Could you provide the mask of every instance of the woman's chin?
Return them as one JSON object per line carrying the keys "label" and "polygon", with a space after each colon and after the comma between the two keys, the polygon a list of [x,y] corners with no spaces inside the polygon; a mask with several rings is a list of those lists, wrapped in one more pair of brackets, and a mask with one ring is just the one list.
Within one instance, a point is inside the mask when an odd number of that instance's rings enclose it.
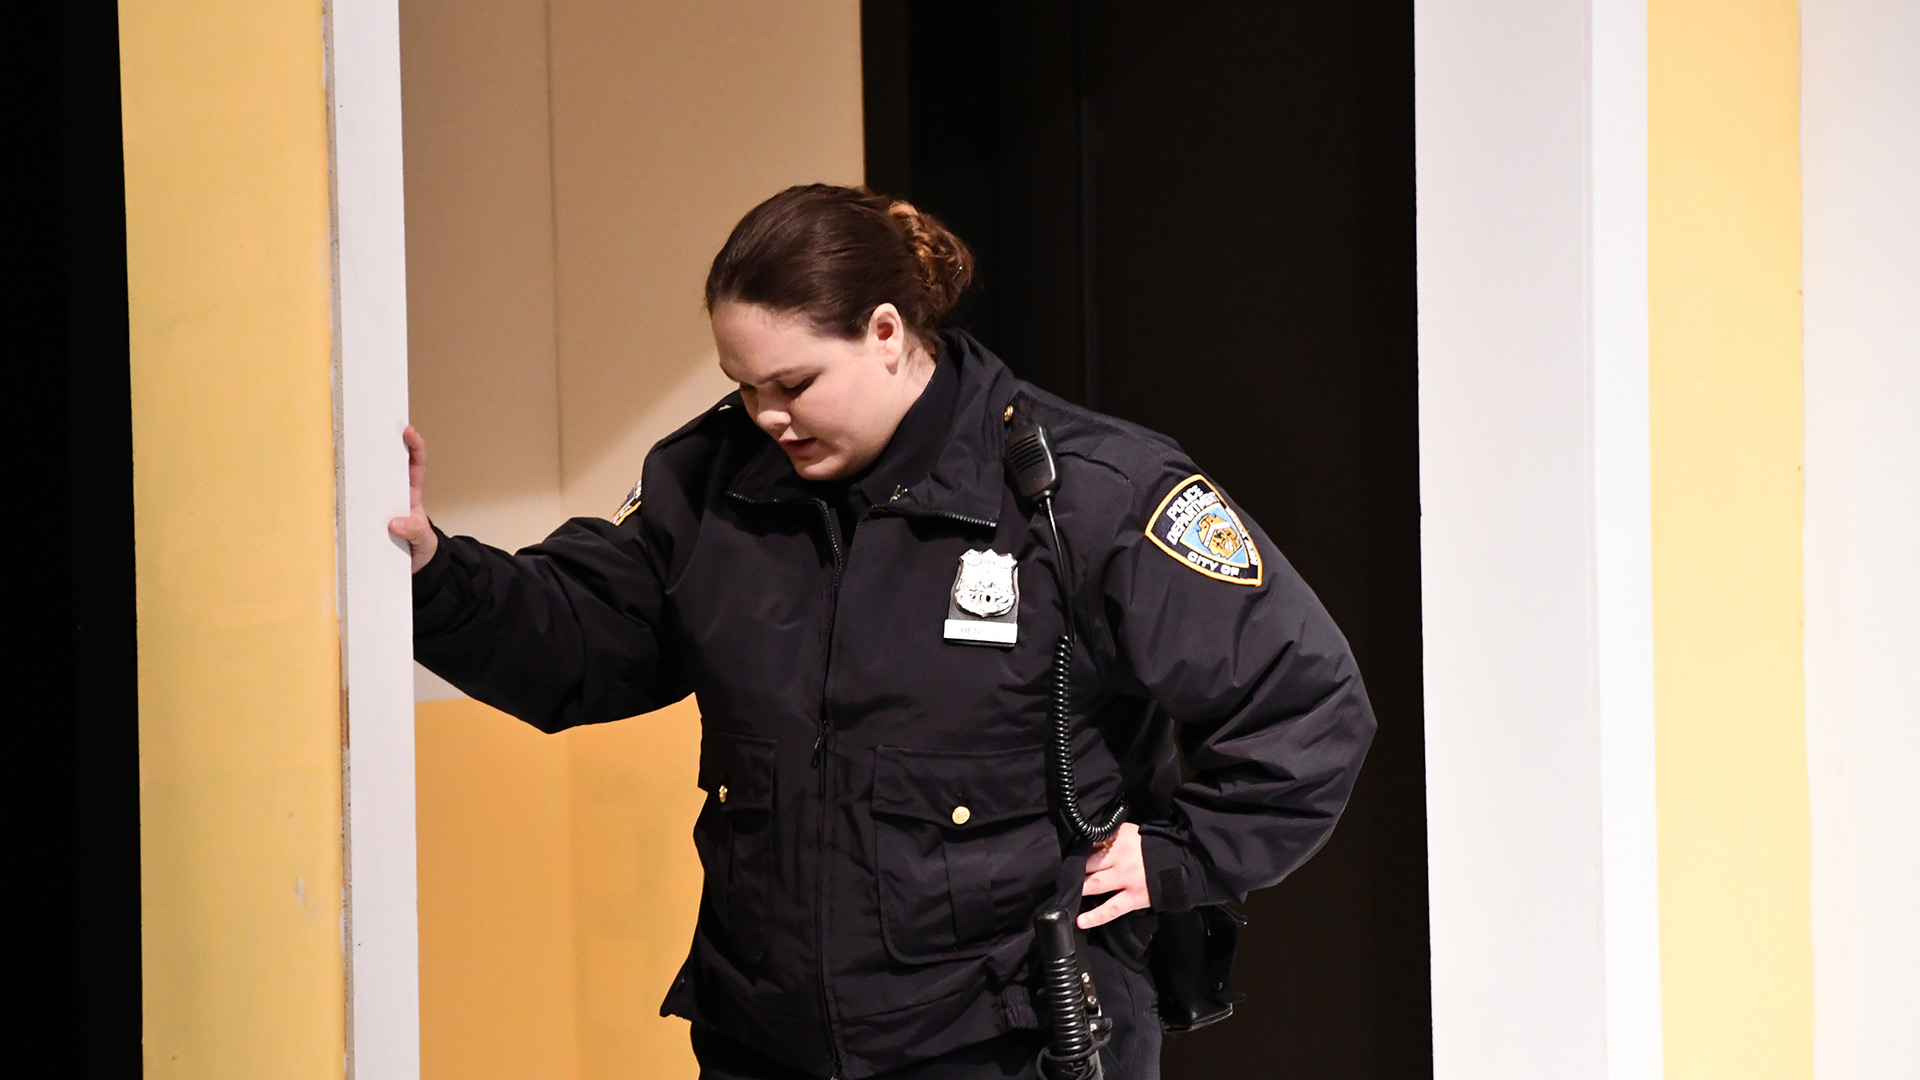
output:
{"label": "woman's chin", "polygon": [[842,478],[847,473],[846,464],[841,455],[816,451],[809,453],[788,455],[797,475],[808,481],[830,481]]}

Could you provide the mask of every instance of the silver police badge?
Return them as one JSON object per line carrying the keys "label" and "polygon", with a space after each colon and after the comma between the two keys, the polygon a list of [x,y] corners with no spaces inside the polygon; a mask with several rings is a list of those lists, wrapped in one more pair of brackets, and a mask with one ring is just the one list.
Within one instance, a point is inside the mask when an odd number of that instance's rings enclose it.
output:
{"label": "silver police badge", "polygon": [[1014,572],[1016,561],[1011,555],[1004,555],[990,551],[970,551],[961,556],[959,572],[953,587],[953,601],[962,611],[980,618],[991,618],[1006,614],[1016,606],[1018,598],[1017,583]]}
{"label": "silver police badge", "polygon": [[951,592],[951,602],[944,634],[946,640],[1005,646],[1014,644],[1017,636],[1017,609],[1019,596],[1016,571],[1017,561],[1013,556],[990,551],[974,550],[961,555],[959,570]]}

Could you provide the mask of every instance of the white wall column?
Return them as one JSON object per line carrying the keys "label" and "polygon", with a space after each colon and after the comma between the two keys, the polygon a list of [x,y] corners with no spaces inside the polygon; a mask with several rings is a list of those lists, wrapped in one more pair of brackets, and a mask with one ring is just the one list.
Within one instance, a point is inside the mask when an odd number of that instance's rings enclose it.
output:
{"label": "white wall column", "polygon": [[329,101],[333,158],[336,486],[346,770],[348,1009],[348,1076],[408,1080],[420,1075],[411,596],[407,550],[386,532],[386,522],[408,508],[406,457],[399,437],[408,416],[406,293],[398,13],[395,0],[334,0],[328,7]]}
{"label": "white wall column", "polygon": [[1423,597],[1436,1077],[1657,1077],[1661,1074],[1657,869],[1654,793],[1648,438],[1645,5],[1620,0],[1431,0],[1415,7]]}
{"label": "white wall column", "polygon": [[1806,718],[1811,807],[1816,1076],[1865,1080],[1913,1075],[1912,1032],[1920,1007],[1920,790],[1912,775],[1920,762],[1920,701],[1912,682],[1920,656],[1920,201],[1920,7],[1905,0],[1807,0],[1801,6],[1805,465]]}

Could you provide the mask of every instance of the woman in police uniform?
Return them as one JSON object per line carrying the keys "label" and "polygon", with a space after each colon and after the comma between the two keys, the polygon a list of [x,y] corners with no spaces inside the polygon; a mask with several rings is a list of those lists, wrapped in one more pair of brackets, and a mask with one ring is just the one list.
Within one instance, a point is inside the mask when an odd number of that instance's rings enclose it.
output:
{"label": "woman in police uniform", "polygon": [[[409,428],[414,504],[390,526],[413,550],[417,658],[461,689],[546,731],[634,716],[697,693],[704,728],[697,782],[708,795],[694,832],[706,879],[692,949],[661,1010],[690,1019],[704,1078],[1031,1077],[1042,1041],[1028,960],[1036,911],[1063,902],[1094,935],[1084,956],[1114,1030],[1105,1054],[1109,1077],[1157,1078],[1160,1031],[1149,944],[1157,915],[1234,902],[1281,879],[1326,841],[1373,732],[1372,714],[1344,637],[1269,539],[1168,438],[1064,402],[1021,381],[970,335],[941,325],[971,277],[968,250],[932,217],[865,190],[816,185],[785,190],[745,215],[713,262],[705,293],[722,369],[740,388],[657,445],[645,459],[641,485],[611,519],[578,519],[515,555],[434,530],[421,507],[425,445]],[[1062,639],[1072,758],[1081,804],[1096,811],[1128,797],[1129,821],[1092,850],[1049,801],[1047,761],[1053,669]],[[1022,496],[1008,477],[1008,440],[1038,425],[1046,430],[1059,480],[1050,505]],[[1176,737],[1190,775],[1169,765]]]}

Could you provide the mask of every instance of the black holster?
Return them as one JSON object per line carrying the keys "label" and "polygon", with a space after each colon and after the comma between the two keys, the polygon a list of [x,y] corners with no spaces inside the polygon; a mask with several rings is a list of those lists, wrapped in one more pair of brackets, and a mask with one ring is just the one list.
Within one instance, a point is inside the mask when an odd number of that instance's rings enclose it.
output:
{"label": "black holster", "polygon": [[[1140,971],[1139,958],[1144,955],[1156,987],[1162,1026],[1168,1032],[1186,1031],[1226,1019],[1245,995],[1234,989],[1231,978],[1240,928],[1246,924],[1246,917],[1228,905],[1207,905],[1185,911],[1153,913],[1154,919],[1132,933],[1121,932],[1115,936],[1125,944],[1118,954],[1136,958],[1129,965]],[[1173,795],[1183,777],[1176,726],[1165,711],[1149,701],[1136,741],[1129,749],[1123,771],[1133,780],[1132,801],[1155,819],[1167,820],[1175,814]]]}
{"label": "black holster", "polygon": [[1246,921],[1243,914],[1225,905],[1209,905],[1181,912],[1160,912],[1148,954],[1157,993],[1162,1027],[1169,1032],[1187,1031],[1226,1019],[1245,996],[1233,987],[1231,975],[1239,931]]}

